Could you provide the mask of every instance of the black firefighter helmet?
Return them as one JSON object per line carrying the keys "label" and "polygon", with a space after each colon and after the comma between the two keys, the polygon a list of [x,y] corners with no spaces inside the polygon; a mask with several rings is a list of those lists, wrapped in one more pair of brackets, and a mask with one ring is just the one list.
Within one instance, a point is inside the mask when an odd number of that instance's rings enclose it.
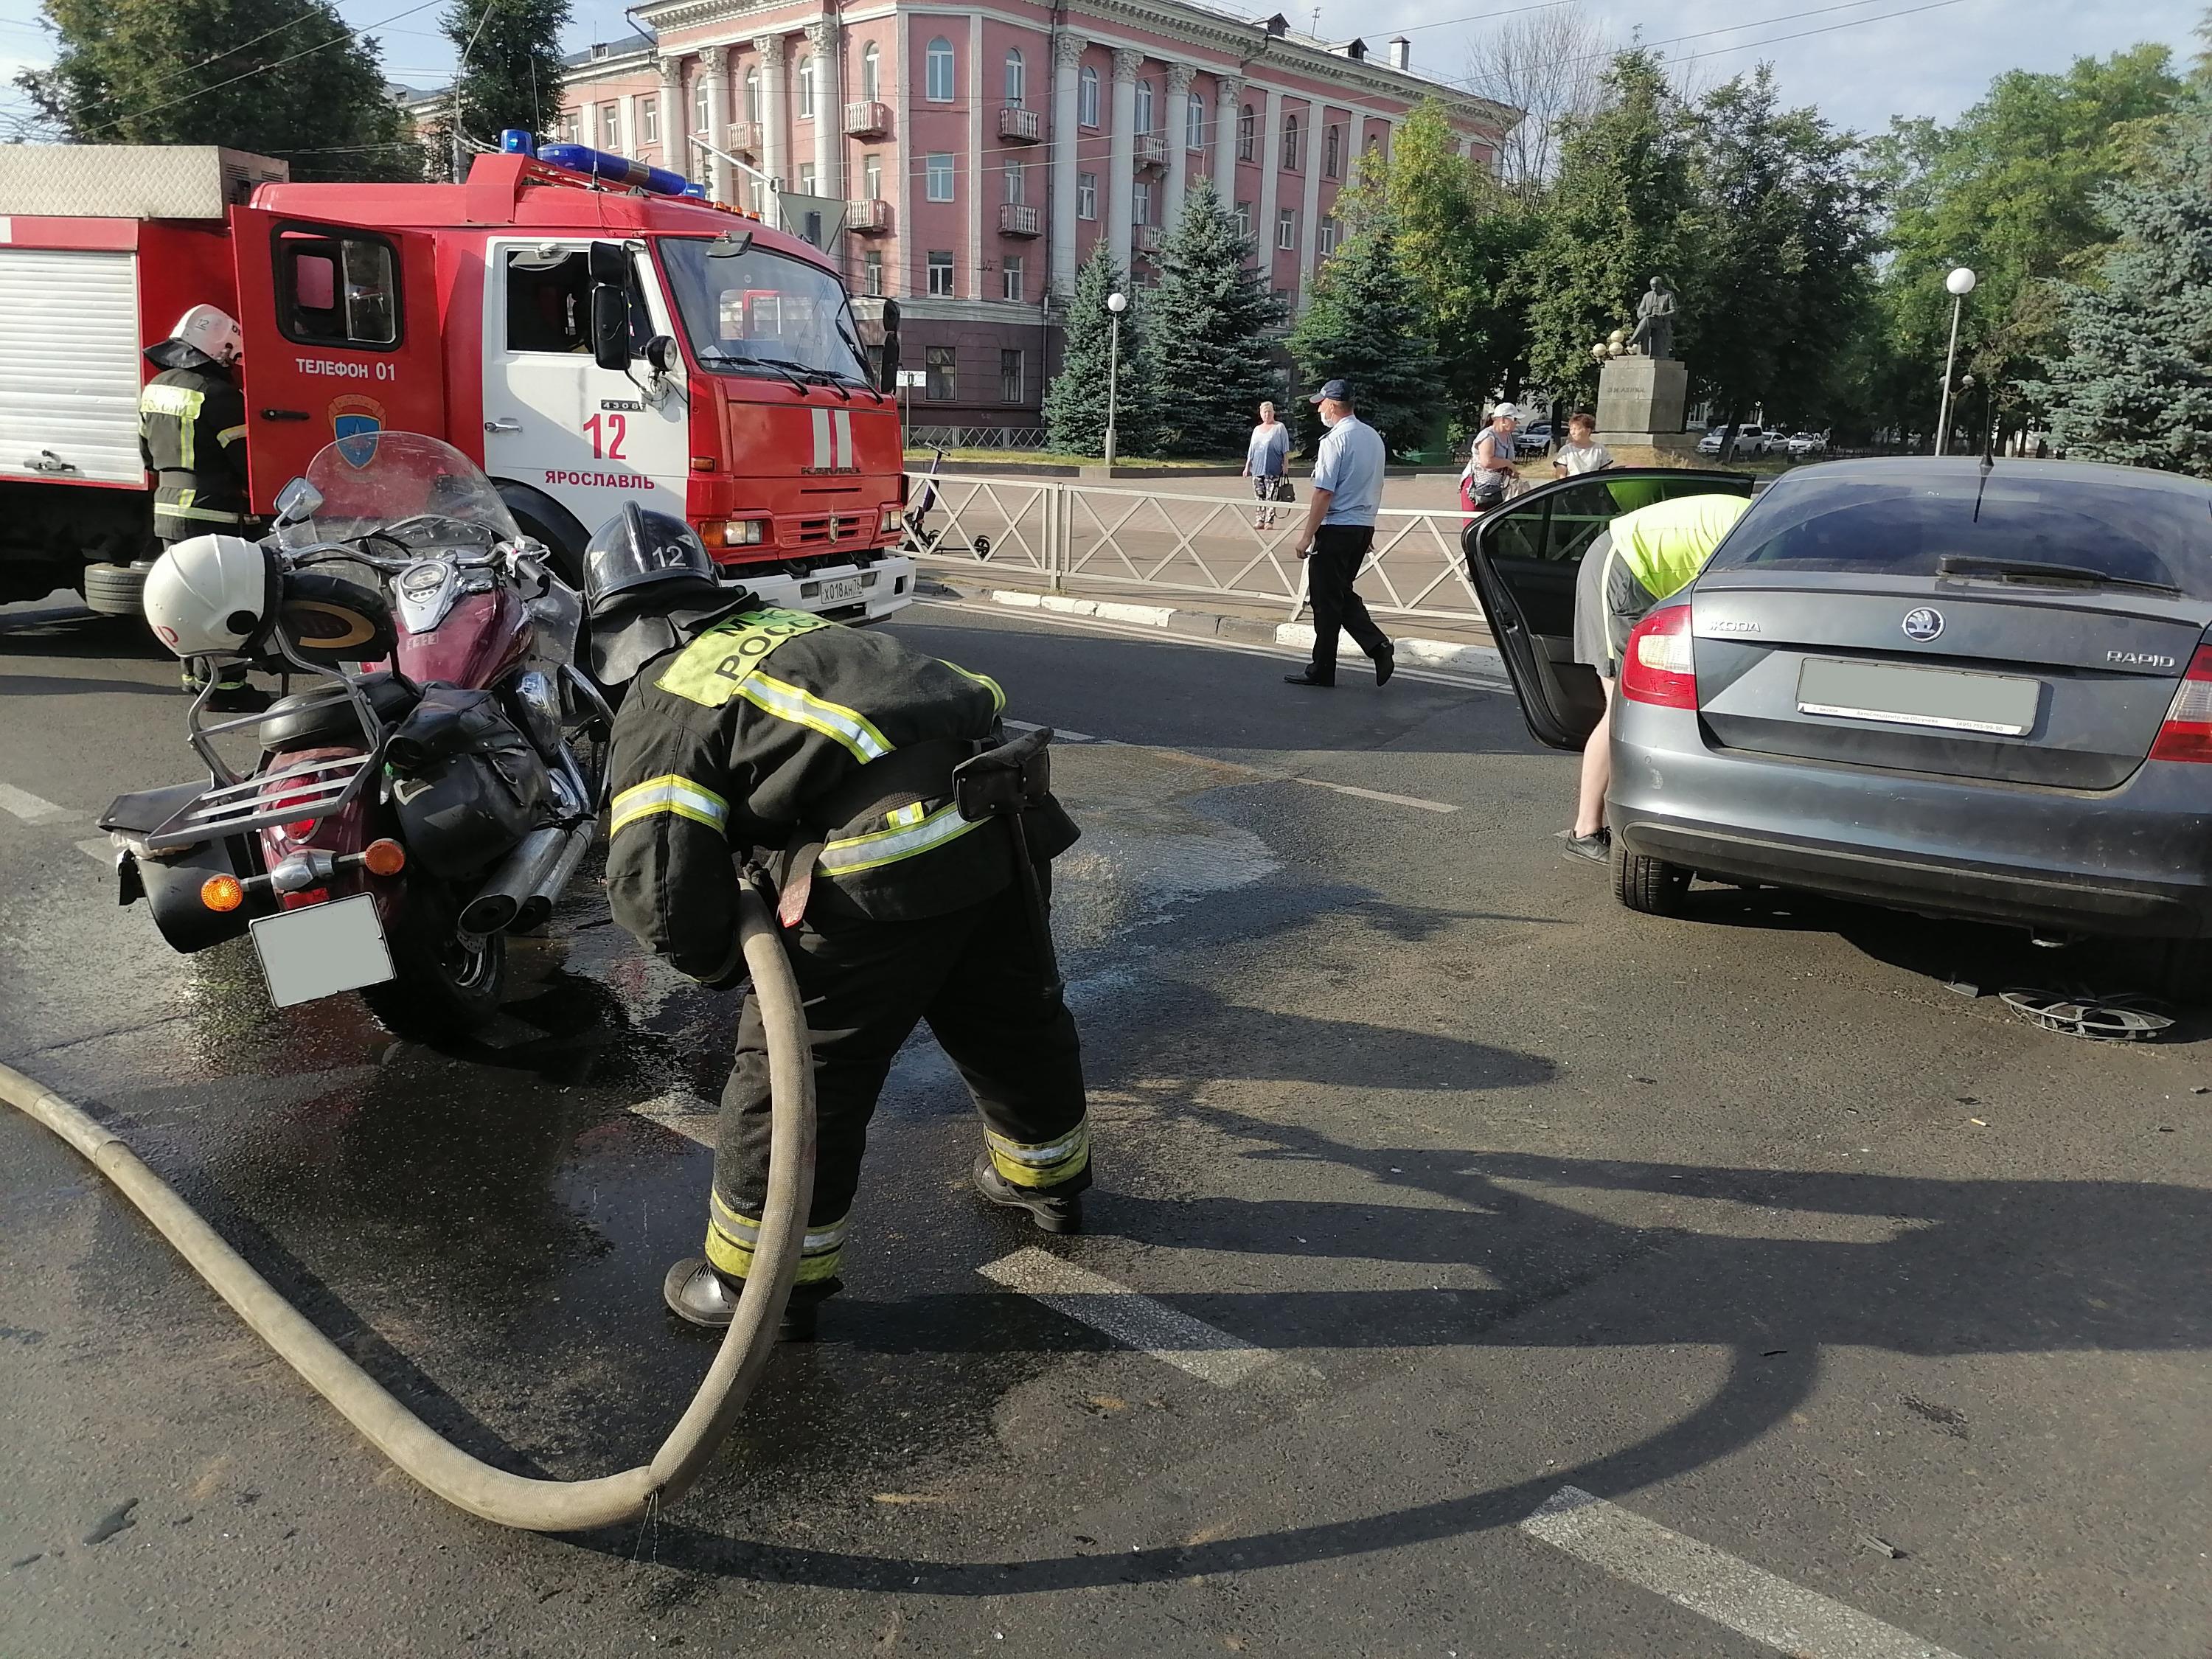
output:
{"label": "black firefighter helmet", "polygon": [[653,658],[678,647],[721,616],[752,601],[749,592],[721,583],[714,564],[699,536],[679,517],[644,509],[633,501],[595,533],[585,550],[583,596],[590,623],[592,665],[596,678],[610,689],[624,684]]}

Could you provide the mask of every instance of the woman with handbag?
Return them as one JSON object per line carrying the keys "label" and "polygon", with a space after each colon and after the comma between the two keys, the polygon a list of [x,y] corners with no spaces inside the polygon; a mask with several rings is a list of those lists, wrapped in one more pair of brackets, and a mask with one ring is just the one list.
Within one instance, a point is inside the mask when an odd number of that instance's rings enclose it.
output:
{"label": "woman with handbag", "polygon": [[1286,426],[1278,421],[1273,402],[1263,402],[1259,407],[1259,422],[1251,431],[1243,474],[1253,478],[1256,507],[1254,528],[1263,532],[1273,527],[1278,504],[1289,499],[1285,477],[1291,438]]}
{"label": "woman with handbag", "polygon": [[1476,440],[1468,465],[1460,480],[1463,509],[1473,514],[1486,512],[1504,501],[1518,477],[1516,463],[1516,431],[1518,416],[1517,405],[1502,402],[1492,410],[1491,422]]}

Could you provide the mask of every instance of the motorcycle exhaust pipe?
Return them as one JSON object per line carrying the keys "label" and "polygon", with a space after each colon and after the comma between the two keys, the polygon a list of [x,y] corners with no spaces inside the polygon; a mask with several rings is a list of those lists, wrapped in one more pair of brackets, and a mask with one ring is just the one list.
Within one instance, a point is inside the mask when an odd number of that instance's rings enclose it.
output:
{"label": "motorcycle exhaust pipe", "polygon": [[458,920],[461,932],[481,936],[505,931],[514,927],[525,902],[553,871],[566,848],[569,833],[556,826],[532,830],[507,856],[484,887],[462,908]]}
{"label": "motorcycle exhaust pipe", "polygon": [[517,918],[509,927],[514,931],[530,931],[545,922],[590,848],[594,830],[593,821],[587,820],[568,830],[567,843],[555,865],[539,884],[523,900]]}

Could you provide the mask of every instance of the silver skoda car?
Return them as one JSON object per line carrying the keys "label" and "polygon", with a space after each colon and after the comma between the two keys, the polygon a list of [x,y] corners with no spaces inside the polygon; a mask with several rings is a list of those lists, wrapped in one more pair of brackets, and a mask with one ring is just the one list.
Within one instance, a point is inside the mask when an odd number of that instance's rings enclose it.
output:
{"label": "silver skoda car", "polygon": [[[1691,588],[1645,618],[1625,653],[1613,730],[1613,781],[1608,801],[1618,896],[1632,908],[1662,913],[1680,908],[1693,875],[1804,889],[1934,915],[2016,924],[2053,936],[2212,937],[2212,484],[2174,475],[2077,463],[1912,459],[1826,463],[1789,474],[1758,496]],[[1541,504],[1540,489],[1476,523],[1468,549],[1532,731],[1563,746],[1588,733],[1597,708],[1557,630],[1559,574],[1509,520]]]}

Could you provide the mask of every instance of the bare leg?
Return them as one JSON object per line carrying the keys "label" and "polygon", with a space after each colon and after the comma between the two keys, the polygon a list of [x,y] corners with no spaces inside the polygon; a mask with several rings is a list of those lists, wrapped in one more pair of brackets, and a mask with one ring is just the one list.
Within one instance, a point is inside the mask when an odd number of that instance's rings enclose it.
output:
{"label": "bare leg", "polygon": [[1610,780],[1609,732],[1614,681],[1601,675],[1600,683],[1606,694],[1607,708],[1585,744],[1581,767],[1577,815],[1572,832],[1577,838],[1595,834],[1605,826],[1605,799]]}

